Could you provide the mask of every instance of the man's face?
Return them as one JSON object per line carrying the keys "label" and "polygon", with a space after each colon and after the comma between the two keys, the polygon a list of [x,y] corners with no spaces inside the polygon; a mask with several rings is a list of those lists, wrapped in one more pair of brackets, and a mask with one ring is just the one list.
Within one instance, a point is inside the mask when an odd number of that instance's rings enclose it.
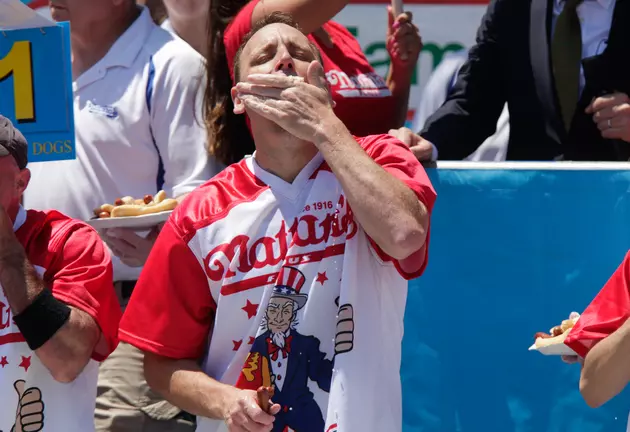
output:
{"label": "man's face", "polygon": [[0,157],[0,204],[5,210],[10,211],[16,209],[20,202],[21,197],[27,185],[30,178],[30,174],[28,170],[20,170],[12,156]]}
{"label": "man's face", "polygon": [[103,17],[108,15],[114,3],[117,3],[123,0],[50,0],[49,3],[51,15],[54,20],[59,22],[64,21],[70,21],[73,28],[84,28],[90,23],[102,20]]}
{"label": "man's face", "polygon": [[266,311],[266,316],[269,330],[273,333],[284,333],[289,329],[294,317],[294,302],[288,298],[278,297],[272,297]]}
{"label": "man's face", "polygon": [[195,19],[208,13],[210,0],[164,0],[163,2],[168,11],[168,16],[175,16],[181,19]]}
{"label": "man's face", "polygon": [[253,35],[244,48],[240,57],[240,78],[244,79],[251,74],[281,74],[292,76],[306,77],[309,64],[317,58],[306,36],[298,30],[290,26],[278,23],[266,26]]}

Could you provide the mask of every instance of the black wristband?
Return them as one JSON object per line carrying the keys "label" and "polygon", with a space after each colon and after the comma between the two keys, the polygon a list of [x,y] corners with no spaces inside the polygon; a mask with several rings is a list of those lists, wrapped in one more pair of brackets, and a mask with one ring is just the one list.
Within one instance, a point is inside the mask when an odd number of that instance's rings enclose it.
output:
{"label": "black wristband", "polygon": [[70,307],[55,298],[50,290],[44,289],[35,299],[31,304],[18,315],[14,316],[14,321],[19,329],[31,350],[36,350],[46,343],[70,318],[71,311]]}

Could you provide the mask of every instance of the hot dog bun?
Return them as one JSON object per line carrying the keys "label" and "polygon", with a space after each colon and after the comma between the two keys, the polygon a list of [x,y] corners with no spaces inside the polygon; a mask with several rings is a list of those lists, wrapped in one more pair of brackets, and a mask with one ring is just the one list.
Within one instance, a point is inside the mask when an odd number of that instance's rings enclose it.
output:
{"label": "hot dog bun", "polygon": [[172,210],[177,206],[177,200],[167,198],[167,194],[164,190],[160,190],[155,196],[150,195],[146,195],[141,199],[135,199],[129,195],[115,200],[114,204],[104,204],[94,210],[95,217],[104,218],[109,217],[113,218],[122,217],[130,217],[147,215]]}
{"label": "hot dog bun", "polygon": [[558,336],[545,338],[541,337],[536,338],[535,343],[536,348],[542,348],[548,346],[559,344],[563,344],[566,338],[570,331],[570,328],[563,333]]}
{"label": "hot dog bun", "polygon": [[137,205],[135,204],[118,206],[113,208],[111,212],[111,217],[125,217],[140,216],[172,210],[177,206],[177,201],[174,199],[166,199],[158,204],[150,205]]}
{"label": "hot dog bun", "polygon": [[563,344],[566,338],[579,319],[579,314],[575,313],[572,313],[569,319],[562,321],[561,325],[553,327],[549,332],[550,334],[540,332],[535,334],[535,344],[536,348],[540,348],[558,344]]}
{"label": "hot dog bun", "polygon": [[164,201],[167,197],[166,193],[164,190],[160,190],[153,198],[153,204],[158,204]]}

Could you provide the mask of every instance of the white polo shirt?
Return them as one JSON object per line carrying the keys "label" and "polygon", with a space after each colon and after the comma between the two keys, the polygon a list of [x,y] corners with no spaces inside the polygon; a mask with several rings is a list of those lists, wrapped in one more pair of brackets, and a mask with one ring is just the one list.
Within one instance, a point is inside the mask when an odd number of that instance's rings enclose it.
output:
{"label": "white polo shirt", "polygon": [[[142,13],[102,59],[73,81],[77,155],[77,160],[31,164],[32,180],[25,197],[24,207],[35,209],[57,209],[71,217],[86,220],[93,216],[93,209],[104,203],[112,203],[116,198],[128,195],[138,197],[156,193],[161,187],[170,196],[177,196],[191,191],[217,173],[222,167],[209,157],[205,149],[206,137],[201,110],[204,85],[203,58],[187,44],[154,24],[147,8],[143,8]],[[128,268],[114,258],[114,280],[136,280],[141,268]]]}

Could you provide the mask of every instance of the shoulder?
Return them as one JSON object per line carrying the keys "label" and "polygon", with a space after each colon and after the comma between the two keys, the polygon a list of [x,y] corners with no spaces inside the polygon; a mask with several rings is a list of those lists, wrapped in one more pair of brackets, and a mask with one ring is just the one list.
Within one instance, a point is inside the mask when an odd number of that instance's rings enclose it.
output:
{"label": "shoulder", "polygon": [[155,24],[150,33],[146,43],[143,47],[144,58],[155,68],[156,75],[160,75],[167,74],[176,77],[178,80],[195,78],[203,76],[203,72],[204,60],[202,56],[183,40]]}
{"label": "shoulder", "polygon": [[398,139],[388,134],[379,134],[377,135],[371,135],[363,137],[354,137],[358,144],[372,157],[376,156],[386,148],[399,148],[408,151],[408,147]]}
{"label": "shoulder", "polygon": [[66,255],[75,252],[79,253],[87,249],[91,249],[96,258],[101,258],[106,253],[102,241],[94,229],[84,222],[69,217],[57,211],[41,211],[29,210],[24,225],[18,230],[16,234],[25,248],[30,259],[42,260],[41,254],[47,254],[51,260],[54,254],[61,254]]}
{"label": "shoulder", "polygon": [[219,220],[224,219],[233,208],[242,204],[255,201],[268,187],[254,176],[248,168],[245,159],[238,163],[231,165],[207,182],[193,191],[176,207],[171,216],[171,222],[175,229],[182,238],[187,241],[191,239],[199,229],[206,227]]}

